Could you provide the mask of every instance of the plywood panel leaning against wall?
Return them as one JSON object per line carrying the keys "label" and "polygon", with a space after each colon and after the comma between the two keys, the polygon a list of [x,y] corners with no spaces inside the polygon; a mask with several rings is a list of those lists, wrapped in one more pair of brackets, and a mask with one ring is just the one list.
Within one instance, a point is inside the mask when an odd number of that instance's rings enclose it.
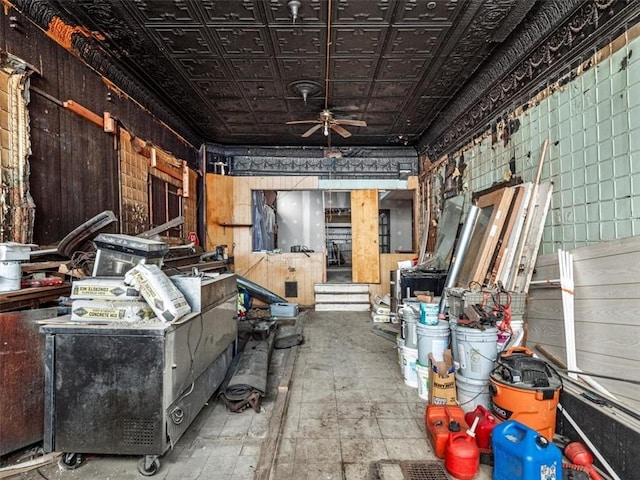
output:
{"label": "plywood panel leaning against wall", "polygon": [[352,261],[353,265],[352,276],[354,283],[380,283],[379,228],[378,221],[378,190],[352,190],[351,195],[352,247]]}
{"label": "plywood panel leaning against wall", "polygon": [[234,228],[230,226],[234,223],[234,177],[224,175],[212,174],[207,174],[206,179],[206,196],[207,200],[206,213],[206,241],[204,242],[207,251],[210,251],[218,245],[226,245],[232,248],[234,241]]}
{"label": "plywood panel leaning against wall", "polygon": [[29,162],[30,145],[29,128],[29,117],[24,92],[29,80],[24,68],[19,68],[7,57],[3,56],[3,63],[0,67],[0,180],[3,192],[0,196],[0,242],[32,243],[33,239],[33,228],[35,212],[35,205],[30,193],[29,176],[30,171]]}
{"label": "plywood panel leaning against wall", "polygon": [[[577,354],[577,365],[581,370],[618,378],[640,381],[640,262],[640,237],[630,237],[625,239],[607,242],[571,250],[574,257],[575,303],[575,339]],[[529,293],[527,345],[532,349],[538,342],[561,359],[566,359],[563,317],[562,293],[559,285],[553,281],[559,279],[558,257],[555,253],[538,257]],[[637,385],[603,378],[592,377],[620,400],[636,409],[640,408]]]}

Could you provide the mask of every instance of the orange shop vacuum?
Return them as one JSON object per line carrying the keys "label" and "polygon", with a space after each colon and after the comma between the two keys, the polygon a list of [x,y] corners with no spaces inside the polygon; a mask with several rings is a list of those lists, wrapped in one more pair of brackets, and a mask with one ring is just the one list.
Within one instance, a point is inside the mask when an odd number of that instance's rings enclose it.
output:
{"label": "orange shop vacuum", "polygon": [[512,347],[500,354],[496,366],[490,375],[490,389],[492,396],[494,416],[502,420],[515,420],[537,431],[548,440],[552,442],[555,431],[556,417],[556,410],[562,387],[562,381],[558,374],[544,361],[534,357],[532,351],[524,347]]}

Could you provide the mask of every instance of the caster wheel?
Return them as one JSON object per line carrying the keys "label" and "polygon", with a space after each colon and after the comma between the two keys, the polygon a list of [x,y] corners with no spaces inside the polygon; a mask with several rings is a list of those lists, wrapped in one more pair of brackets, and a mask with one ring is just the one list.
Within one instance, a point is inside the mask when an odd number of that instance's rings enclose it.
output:
{"label": "caster wheel", "polygon": [[149,464],[147,464],[146,459],[142,458],[138,463],[138,470],[142,475],[147,476],[151,476],[155,475],[158,471],[160,467],[160,460],[156,458]]}
{"label": "caster wheel", "polygon": [[82,455],[77,453],[63,453],[63,454],[59,461],[59,465],[63,468],[67,470],[72,470],[77,468],[83,463],[84,459]]}

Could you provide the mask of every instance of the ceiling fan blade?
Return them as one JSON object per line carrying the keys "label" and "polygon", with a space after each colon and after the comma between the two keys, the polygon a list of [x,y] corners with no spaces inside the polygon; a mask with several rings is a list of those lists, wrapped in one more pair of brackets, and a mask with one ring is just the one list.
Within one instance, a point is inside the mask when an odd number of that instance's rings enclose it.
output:
{"label": "ceiling fan blade", "polygon": [[340,126],[335,123],[330,124],[330,128],[339,134],[344,138],[349,138],[351,135],[351,133],[347,131],[347,130]]}
{"label": "ceiling fan blade", "polygon": [[316,131],[320,129],[324,125],[321,123],[317,123],[319,124],[315,125],[308,130],[304,133],[302,135],[303,138],[309,137],[311,135]]}
{"label": "ceiling fan blade", "polygon": [[367,123],[364,121],[357,120],[343,119],[337,119],[333,121],[336,122],[334,123],[341,125],[346,125],[355,126],[366,127]]}
{"label": "ceiling fan blade", "polygon": [[296,124],[315,123],[319,122],[317,121],[319,120],[301,120],[299,121],[290,121],[286,122],[287,125]]}

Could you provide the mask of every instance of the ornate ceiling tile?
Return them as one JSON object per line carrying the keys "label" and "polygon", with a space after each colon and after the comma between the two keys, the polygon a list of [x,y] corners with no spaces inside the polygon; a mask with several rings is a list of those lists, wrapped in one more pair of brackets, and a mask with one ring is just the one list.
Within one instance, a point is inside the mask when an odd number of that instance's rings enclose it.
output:
{"label": "ornate ceiling tile", "polygon": [[299,56],[304,57],[309,55],[322,56],[324,59],[325,45],[325,30],[317,27],[299,27],[276,27],[273,32],[274,39],[275,55],[280,56]]}
{"label": "ornate ceiling tile", "polygon": [[379,78],[383,80],[400,79],[419,79],[427,62],[423,57],[407,57],[395,58],[391,57],[389,58],[385,58],[381,61],[380,74]]}
{"label": "ornate ceiling tile", "polygon": [[225,55],[241,55],[245,56],[254,55],[263,56],[267,54],[267,35],[264,29],[259,28],[247,27],[242,28],[240,27],[220,27],[210,30]]}
{"label": "ornate ceiling tile", "polygon": [[193,17],[186,0],[133,0],[133,4],[141,13],[145,21],[163,23],[167,22],[176,23],[180,22],[181,24],[193,22]]}
{"label": "ornate ceiling tile", "polygon": [[350,23],[360,24],[377,23],[390,23],[393,12],[393,6],[396,2],[389,0],[370,0],[366,1],[356,0],[338,0],[335,4],[335,24]]}
{"label": "ornate ceiling tile", "polygon": [[207,23],[216,23],[220,24],[229,23],[259,23],[258,10],[258,0],[202,0],[199,5],[200,9],[204,12],[203,17]]}
{"label": "ornate ceiling tile", "polygon": [[440,44],[446,30],[436,27],[403,27],[394,29],[393,30],[387,45],[387,49],[384,53],[385,55],[402,56],[415,56],[419,55],[430,56],[437,54],[437,48]]}
{"label": "ornate ceiling tile", "polygon": [[268,58],[232,58],[228,60],[234,71],[234,76],[239,79],[276,79],[278,74],[275,62]]}
{"label": "ornate ceiling tile", "polygon": [[450,25],[455,17],[459,8],[463,7],[465,2],[454,0],[448,0],[428,1],[426,2],[414,0],[407,0],[399,11],[397,19],[397,23],[441,23]]}
{"label": "ornate ceiling tile", "polygon": [[374,77],[375,69],[378,60],[374,58],[361,58],[335,58],[332,60],[331,77],[332,80],[356,80],[360,81],[365,80],[369,80]]}
{"label": "ornate ceiling tile", "polygon": [[345,55],[378,55],[382,52],[384,39],[386,34],[386,29],[373,27],[363,27],[349,28],[341,27],[335,29],[332,41],[334,48],[334,55],[338,56]]}
{"label": "ornate ceiling tile", "polygon": [[200,56],[196,58],[182,58],[177,60],[191,79],[209,79],[213,78],[218,79],[230,78],[222,61],[218,58],[205,58]]}

